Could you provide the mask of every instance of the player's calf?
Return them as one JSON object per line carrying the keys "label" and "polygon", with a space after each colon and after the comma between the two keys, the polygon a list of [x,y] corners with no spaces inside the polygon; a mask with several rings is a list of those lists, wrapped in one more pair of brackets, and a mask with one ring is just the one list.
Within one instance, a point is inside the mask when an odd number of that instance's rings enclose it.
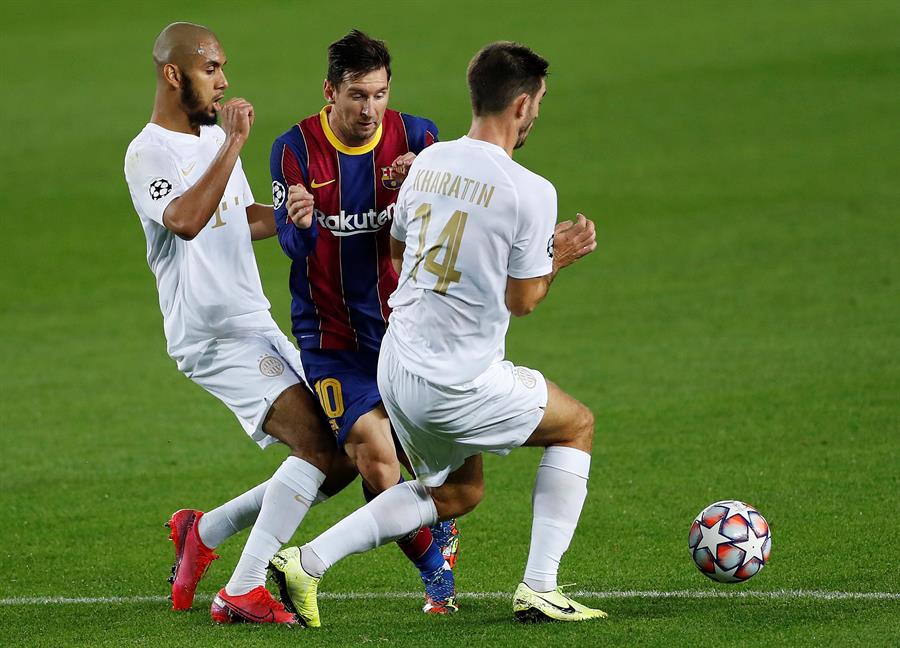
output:
{"label": "player's calf", "polygon": [[465,460],[464,465],[449,475],[445,482],[440,486],[428,490],[434,502],[440,520],[446,520],[458,518],[473,510],[484,497],[484,484],[482,468],[482,459],[480,455],[474,455]]}

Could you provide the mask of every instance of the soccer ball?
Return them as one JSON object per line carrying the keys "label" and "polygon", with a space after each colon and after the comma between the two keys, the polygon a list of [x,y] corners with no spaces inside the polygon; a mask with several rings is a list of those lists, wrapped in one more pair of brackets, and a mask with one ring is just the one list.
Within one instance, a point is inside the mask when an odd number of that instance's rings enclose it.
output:
{"label": "soccer ball", "polygon": [[771,547],[771,535],[767,520],[753,507],[737,500],[724,500],[713,503],[699,513],[690,527],[688,545],[693,560],[701,572],[713,580],[726,583],[734,583],[746,581],[760,571],[768,561]]}

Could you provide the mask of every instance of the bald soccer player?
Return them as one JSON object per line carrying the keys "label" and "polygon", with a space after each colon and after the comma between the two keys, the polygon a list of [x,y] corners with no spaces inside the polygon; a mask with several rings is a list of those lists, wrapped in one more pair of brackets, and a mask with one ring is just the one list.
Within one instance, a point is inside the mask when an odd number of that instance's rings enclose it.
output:
{"label": "bald soccer player", "polygon": [[173,609],[190,609],[198,581],[214,558],[213,548],[238,531],[254,524],[233,575],[212,602],[211,615],[216,622],[298,623],[265,589],[266,566],[276,551],[292,536],[317,495],[335,456],[334,444],[322,423],[306,382],[299,353],[274,323],[260,281],[251,241],[274,236],[273,206],[255,203],[239,157],[254,122],[254,107],[242,98],[224,99],[228,84],[223,70],[227,57],[215,34],[203,26],[177,22],[166,27],[156,40],[153,50],[157,81],[152,118],[127,148],[124,173],[147,239],[147,261],[156,278],[168,352],[185,375],[224,403],[235,415],[247,433],[262,449],[281,441],[291,452],[268,481],[206,513],[192,509],[177,510],[167,524],[176,549],[172,581]]}

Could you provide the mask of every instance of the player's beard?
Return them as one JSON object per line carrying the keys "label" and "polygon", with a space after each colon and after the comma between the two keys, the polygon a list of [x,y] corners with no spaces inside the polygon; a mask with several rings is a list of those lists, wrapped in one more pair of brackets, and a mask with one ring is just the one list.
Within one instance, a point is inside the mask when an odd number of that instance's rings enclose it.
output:
{"label": "player's beard", "polygon": [[518,149],[524,146],[526,140],[534,123],[534,118],[526,127],[519,130],[517,137],[517,140],[515,144],[514,149]]}
{"label": "player's beard", "polygon": [[195,89],[190,76],[184,75],[180,98],[181,104],[192,126],[215,125],[217,122],[219,114],[215,111],[210,112],[209,106],[204,106],[201,99]]}

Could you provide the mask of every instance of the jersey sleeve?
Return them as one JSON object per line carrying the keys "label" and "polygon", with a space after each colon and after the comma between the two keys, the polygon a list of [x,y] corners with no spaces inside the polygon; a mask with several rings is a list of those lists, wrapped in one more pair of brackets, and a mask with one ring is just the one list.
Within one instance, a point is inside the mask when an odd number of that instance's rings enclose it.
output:
{"label": "jersey sleeve", "polygon": [[310,227],[306,229],[297,228],[287,216],[287,196],[289,187],[298,184],[307,186],[301,162],[302,157],[282,135],[274,142],[270,158],[270,169],[272,180],[274,215],[279,241],[283,250],[288,257],[295,260],[304,258],[313,251],[318,233],[318,225],[314,218]]}
{"label": "jersey sleeve", "polygon": [[151,145],[144,145],[128,150],[125,162],[125,174],[137,212],[162,225],[164,211],[172,201],[182,195],[187,189],[173,159],[163,147]]}
{"label": "jersey sleeve", "polygon": [[417,154],[435,142],[439,141],[439,134],[438,129],[434,122],[428,119],[401,113],[401,115],[407,135],[407,141],[410,151]]}
{"label": "jersey sleeve", "polygon": [[552,272],[553,234],[557,217],[557,199],[556,190],[550,182],[541,179],[541,182],[519,183],[519,203],[516,230],[507,270],[509,276],[516,279],[526,279],[544,276]]}

